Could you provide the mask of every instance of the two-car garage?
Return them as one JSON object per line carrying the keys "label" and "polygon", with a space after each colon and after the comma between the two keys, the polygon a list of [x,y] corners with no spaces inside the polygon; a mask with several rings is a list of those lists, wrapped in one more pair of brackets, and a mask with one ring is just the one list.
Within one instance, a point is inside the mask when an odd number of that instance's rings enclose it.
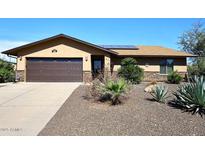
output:
{"label": "two-car garage", "polygon": [[83,80],[83,73],[82,62],[82,58],[27,58],[26,63],[26,81],[29,82],[82,82]]}
{"label": "two-car garage", "polygon": [[17,65],[16,66],[16,81],[33,82],[87,82],[92,80],[92,76],[93,62],[92,56],[103,57],[103,60],[105,59],[105,61],[102,61],[96,60],[96,66],[101,65],[99,66],[104,68],[104,62],[107,68],[111,67],[110,66],[110,57],[112,54],[117,55],[117,52],[102,47],[85,41],[62,34],[60,34],[55,36],[44,39],[24,45],[2,52],[10,56],[15,56]]}

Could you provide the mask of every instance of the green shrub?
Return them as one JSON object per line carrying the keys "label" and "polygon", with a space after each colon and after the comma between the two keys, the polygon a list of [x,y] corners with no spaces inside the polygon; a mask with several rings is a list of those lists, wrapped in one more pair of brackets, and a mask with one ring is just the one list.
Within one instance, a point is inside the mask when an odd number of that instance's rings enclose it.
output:
{"label": "green shrub", "polygon": [[171,72],[169,75],[168,73],[167,79],[169,83],[178,84],[182,81],[183,77],[182,79],[182,75],[181,77],[180,74],[176,71]]}
{"label": "green shrub", "polygon": [[165,103],[166,98],[168,98],[167,93],[168,95],[168,90],[165,86],[159,85],[157,85],[153,90],[153,91],[154,92],[150,93],[155,101],[162,103]]}
{"label": "green shrub", "polygon": [[107,80],[103,86],[102,84],[102,90],[101,88],[102,96],[102,97],[107,98],[112,101],[112,105],[120,104],[121,102],[121,100],[119,98],[125,94],[128,89],[128,85],[126,81],[123,79],[119,79],[115,81],[111,80]]}
{"label": "green shrub", "polygon": [[177,92],[173,93],[176,98],[172,101],[174,103],[179,106],[180,106],[186,111],[192,112],[194,115],[194,113],[198,113],[200,114],[205,113],[205,79],[202,75],[201,77],[195,77],[193,81],[193,82],[186,84],[182,86],[178,87]]}
{"label": "green shrub", "polygon": [[194,78],[194,76],[198,76],[198,77],[203,75],[204,77],[205,75],[205,59],[204,57],[201,57],[197,58],[197,59],[192,65],[188,66],[188,74],[190,78]]}
{"label": "green shrub", "polygon": [[5,82],[12,82],[16,79],[15,78],[14,68],[12,64],[4,61],[2,60],[0,60],[0,83]]}
{"label": "green shrub", "polygon": [[118,71],[119,78],[120,77],[121,77],[130,82],[133,84],[137,84],[139,83],[143,80],[144,74],[144,70],[137,65],[137,61],[133,58],[127,58],[123,59],[121,63],[121,67]]}

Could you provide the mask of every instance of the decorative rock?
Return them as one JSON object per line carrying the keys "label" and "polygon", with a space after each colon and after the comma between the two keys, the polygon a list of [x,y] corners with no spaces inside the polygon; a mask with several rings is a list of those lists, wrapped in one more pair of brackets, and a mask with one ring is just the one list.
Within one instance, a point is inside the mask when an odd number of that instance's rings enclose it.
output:
{"label": "decorative rock", "polygon": [[156,86],[156,84],[152,85],[150,85],[145,88],[144,90],[145,92],[149,92],[149,93],[153,92],[153,91]]}

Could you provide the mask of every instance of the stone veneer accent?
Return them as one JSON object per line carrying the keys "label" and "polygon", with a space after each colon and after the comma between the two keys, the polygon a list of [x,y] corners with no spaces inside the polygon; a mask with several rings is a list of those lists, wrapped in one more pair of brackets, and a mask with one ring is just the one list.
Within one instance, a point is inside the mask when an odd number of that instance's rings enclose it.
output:
{"label": "stone veneer accent", "polygon": [[90,71],[83,71],[83,82],[88,83],[90,83],[92,80],[92,75]]}
{"label": "stone veneer accent", "polygon": [[[84,71],[83,74],[83,82],[85,83],[89,83],[93,81],[92,73],[89,71]],[[104,72],[105,74],[103,75],[108,76],[112,79],[116,79],[117,75],[117,72],[113,72],[112,74],[109,70],[109,72]]]}
{"label": "stone veneer accent", "polygon": [[16,73],[16,80],[19,81],[24,81],[24,70],[17,70]]}
{"label": "stone veneer accent", "polygon": [[[144,80],[142,81],[167,81],[167,75],[162,75],[158,72],[144,72]],[[179,72],[179,73],[184,79],[186,77],[186,73],[184,72]],[[112,77],[117,77],[117,72],[112,72]]]}
{"label": "stone veneer accent", "polygon": [[[163,75],[158,72],[144,72],[144,81],[167,81],[167,75]],[[185,72],[179,72],[180,75],[184,78],[185,78],[186,74]]]}

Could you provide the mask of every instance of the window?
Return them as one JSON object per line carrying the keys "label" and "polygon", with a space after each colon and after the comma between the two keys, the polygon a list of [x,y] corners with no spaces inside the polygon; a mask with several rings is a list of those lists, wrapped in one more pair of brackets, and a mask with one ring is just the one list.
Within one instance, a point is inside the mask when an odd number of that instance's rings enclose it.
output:
{"label": "window", "polygon": [[162,61],[161,59],[160,66],[160,74],[168,74],[173,71],[173,66],[174,60],[172,59],[163,59]]}

